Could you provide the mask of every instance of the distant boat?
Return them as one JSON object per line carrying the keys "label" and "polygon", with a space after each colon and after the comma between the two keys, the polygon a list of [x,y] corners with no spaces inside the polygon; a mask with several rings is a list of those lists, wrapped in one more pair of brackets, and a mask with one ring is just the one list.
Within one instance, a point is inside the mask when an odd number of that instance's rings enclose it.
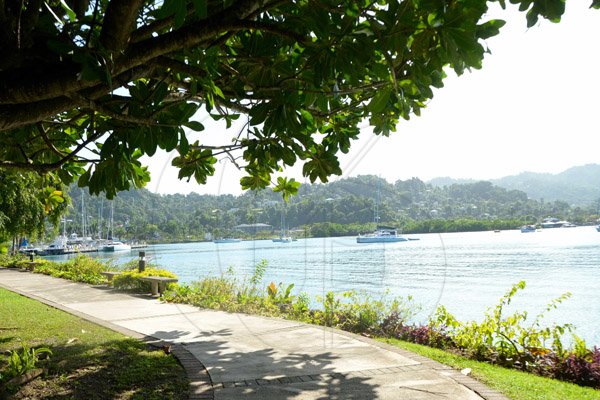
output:
{"label": "distant boat", "polygon": [[64,235],[60,235],[48,246],[42,250],[39,254],[42,255],[60,255],[65,253],[68,249],[67,244],[67,237]]}
{"label": "distant boat", "polygon": [[398,234],[397,229],[392,227],[378,226],[379,220],[380,220],[379,213],[380,191],[379,185],[374,203],[374,221],[376,228],[374,232],[369,234],[359,235],[356,239],[356,243],[388,243],[409,241],[410,240]]}
{"label": "distant boat", "polygon": [[545,229],[554,228],[565,228],[576,227],[576,225],[564,220],[560,220],[556,218],[546,218],[541,222],[541,227]]}
{"label": "distant boat", "polygon": [[108,252],[125,251],[129,251],[131,250],[131,246],[122,242],[118,241],[113,241],[104,245],[99,248],[100,251]]}
{"label": "distant boat", "polygon": [[521,233],[527,233],[534,232],[536,231],[536,227],[533,225],[525,225],[520,228]]}
{"label": "distant boat", "polygon": [[278,238],[274,238],[273,237],[272,242],[279,243],[291,243],[293,240],[293,238],[287,234],[288,231],[286,226],[285,217],[285,207],[283,207],[281,212],[280,233],[279,237]]}
{"label": "distant boat", "polygon": [[278,238],[274,238],[273,237],[272,242],[281,243],[290,243],[293,241],[292,237],[288,236],[283,236],[283,235]]}
{"label": "distant boat", "polygon": [[226,243],[238,243],[242,241],[242,239],[236,238],[219,238],[221,239],[216,239],[212,241],[217,244]]}
{"label": "distant boat", "polygon": [[395,228],[383,227],[378,227],[373,233],[364,235],[359,235],[356,239],[357,243],[385,243],[402,242],[410,240],[398,234],[397,230]]}

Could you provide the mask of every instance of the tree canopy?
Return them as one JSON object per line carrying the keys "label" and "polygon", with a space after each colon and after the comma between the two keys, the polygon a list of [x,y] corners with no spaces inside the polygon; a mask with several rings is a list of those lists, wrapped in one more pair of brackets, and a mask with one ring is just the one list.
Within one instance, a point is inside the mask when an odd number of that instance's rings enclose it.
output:
{"label": "tree canopy", "polygon": [[11,237],[15,239],[26,236],[34,237],[45,232],[45,221],[51,222],[56,226],[61,214],[65,211],[70,198],[47,181],[44,191],[37,188],[38,178],[32,173],[8,172],[0,170],[0,241]]}
{"label": "tree canopy", "polygon": [[[348,151],[352,140],[357,138],[359,122],[368,120],[376,134],[388,135],[402,118],[417,115],[433,95],[432,89],[442,87],[446,66],[460,74],[468,68],[480,68],[486,48],[483,40],[499,33],[503,21],[485,19],[489,4],[505,0],[285,1],[275,0],[37,0],[16,1],[0,0],[0,168],[33,171],[70,183],[77,179],[93,193],[105,192],[111,198],[120,190],[143,186],[150,178],[139,158],[154,155],[158,148],[180,153],[173,161],[181,179],[194,179],[201,184],[214,172],[217,158],[228,156],[247,173],[241,182],[242,188],[260,188],[270,185],[272,174],[287,165],[303,162],[303,174],[313,181],[341,173],[336,154]],[[189,141],[186,132],[205,129],[194,117],[200,109],[223,122],[224,131],[241,115],[247,122],[234,138],[224,134],[223,143],[216,145]],[[564,0],[509,0],[526,13],[529,27],[541,16],[557,22],[564,11]],[[281,178],[275,186],[285,194],[297,190],[296,182]],[[600,0],[594,0],[592,6],[600,7]]]}

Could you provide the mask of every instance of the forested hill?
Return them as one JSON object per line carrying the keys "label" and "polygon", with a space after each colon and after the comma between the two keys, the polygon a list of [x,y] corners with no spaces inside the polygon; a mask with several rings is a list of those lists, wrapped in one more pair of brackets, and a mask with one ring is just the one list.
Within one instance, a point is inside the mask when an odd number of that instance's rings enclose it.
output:
{"label": "forested hill", "polygon": [[[588,206],[600,199],[600,164],[589,164],[571,168],[561,173],[556,174],[525,172],[517,175],[504,177],[499,179],[491,180],[491,183],[504,188],[524,191],[532,199],[548,201],[561,200],[579,206]],[[435,186],[440,186],[473,182],[468,180],[445,178],[436,178],[428,182]]]}
{"label": "forested hill", "polygon": [[[425,183],[417,178],[391,183],[374,176],[362,176],[340,180],[327,184],[303,185],[297,195],[284,205],[280,195],[267,190],[246,193],[240,196],[224,195],[219,196],[192,194],[158,195],[145,190],[121,192],[113,202],[115,234],[127,238],[164,240],[203,239],[207,233],[222,235],[236,234],[232,227],[242,224],[264,223],[280,229],[282,211],[286,212],[286,227],[307,229],[315,235],[363,232],[373,225],[375,200],[379,196],[379,223],[401,227],[408,231],[449,230],[441,221],[481,221],[473,229],[517,227],[520,223],[540,221],[542,217],[551,215],[581,223],[590,222],[595,216],[595,209],[571,208],[567,202],[539,202],[531,199],[522,191],[505,189],[486,182],[456,184],[440,187]],[[111,206],[108,200],[92,196],[75,187],[71,189],[72,206],[69,211],[67,231],[80,233],[82,224],[81,199],[83,195],[87,223],[86,233],[106,236]],[[505,219],[504,226],[493,222]],[[425,221],[437,221],[434,227]]]}

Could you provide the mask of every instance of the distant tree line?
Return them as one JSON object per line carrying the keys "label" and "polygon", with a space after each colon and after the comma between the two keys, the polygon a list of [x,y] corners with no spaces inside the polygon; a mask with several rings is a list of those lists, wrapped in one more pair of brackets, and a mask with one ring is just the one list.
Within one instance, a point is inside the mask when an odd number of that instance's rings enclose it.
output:
{"label": "distant tree line", "polygon": [[[214,236],[245,235],[233,227],[242,224],[264,223],[272,226],[272,232],[264,232],[263,236],[273,234],[280,229],[283,213],[286,228],[299,230],[298,236],[342,236],[368,232],[374,228],[374,205],[379,196],[379,224],[396,226],[406,233],[476,231],[517,228],[524,224],[536,223],[549,216],[566,219],[577,224],[591,224],[598,218],[596,207],[572,207],[564,201],[545,202],[529,199],[523,191],[503,189],[486,181],[437,187],[427,184],[417,178],[391,183],[375,176],[362,176],[340,180],[327,184],[303,185],[298,194],[285,203],[280,195],[269,190],[249,191],[239,196],[187,194],[160,195],[144,190],[121,192],[113,202],[115,236],[158,241],[191,240],[203,240],[208,233]],[[110,204],[108,200],[83,193],[83,197],[87,218],[88,233],[106,235]],[[81,189],[72,187],[68,232],[81,232]]]}
{"label": "distant tree line", "polygon": [[[122,192],[113,200],[91,195],[85,190],[73,186],[62,193],[60,184],[52,191],[36,191],[36,177],[25,174],[5,174],[0,174],[0,241],[11,240],[18,243],[23,236],[34,240],[38,235],[48,239],[60,232],[83,234],[94,237],[116,237],[160,242],[173,241],[194,241],[217,236],[270,237],[279,231],[284,216],[284,228],[296,230],[295,235],[302,237],[342,236],[369,232],[375,228],[374,210],[376,201],[378,205],[379,224],[394,226],[406,233],[477,231],[500,229],[514,229],[524,224],[534,224],[549,216],[565,219],[579,225],[594,223],[598,218],[599,201],[587,207],[570,205],[563,201],[546,202],[529,199],[523,191],[503,189],[488,182],[482,182],[436,186],[425,183],[417,178],[389,183],[375,176],[363,176],[344,179],[328,184],[303,185],[296,196],[284,203],[280,194],[270,190],[248,191],[239,196],[187,194],[159,195],[143,189]],[[255,233],[235,230],[239,224],[268,224],[272,229]],[[113,229],[109,230],[111,209],[113,209]]]}

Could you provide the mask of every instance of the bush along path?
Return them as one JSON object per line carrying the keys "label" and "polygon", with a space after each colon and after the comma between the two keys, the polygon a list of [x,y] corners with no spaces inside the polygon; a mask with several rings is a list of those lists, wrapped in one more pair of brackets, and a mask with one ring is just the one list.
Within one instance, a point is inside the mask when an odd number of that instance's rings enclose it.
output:
{"label": "bush along path", "polygon": [[[516,312],[508,314],[504,311],[517,293],[525,288],[525,283],[521,282],[511,288],[495,307],[490,309],[481,323],[473,322],[463,323],[459,321],[443,307],[439,307],[433,318],[426,325],[414,325],[409,322],[420,309],[412,298],[391,298],[387,296],[377,299],[365,294],[350,292],[340,294],[328,293],[317,301],[321,307],[311,310],[311,298],[305,293],[293,294],[294,284],[288,285],[262,282],[267,266],[265,261],[258,263],[252,276],[244,278],[237,277],[231,269],[222,276],[205,278],[190,285],[172,285],[170,290],[163,295],[163,301],[188,304],[204,308],[277,317],[337,328],[367,336],[395,338],[443,349],[474,359],[596,388],[600,388],[600,352],[596,346],[590,350],[582,340],[574,336],[575,347],[567,349],[563,344],[565,336],[571,333],[573,326],[567,325],[546,327],[542,325],[544,315],[569,297],[568,293],[550,302],[546,310],[529,322],[527,312]],[[148,291],[136,279],[136,271],[124,273],[121,282],[116,281],[115,285],[129,290]]]}

